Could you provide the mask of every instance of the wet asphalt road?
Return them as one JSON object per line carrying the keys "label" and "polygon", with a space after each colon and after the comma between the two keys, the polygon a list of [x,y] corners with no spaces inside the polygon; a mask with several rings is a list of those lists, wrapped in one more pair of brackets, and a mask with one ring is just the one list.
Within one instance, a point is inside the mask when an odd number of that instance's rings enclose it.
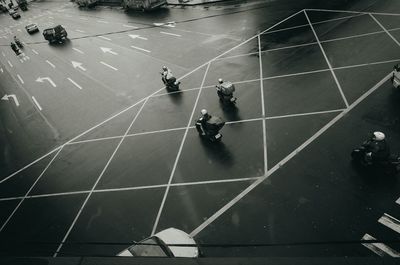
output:
{"label": "wet asphalt road", "polygon": [[[395,202],[400,195],[397,178],[358,169],[350,163],[348,154],[372,130],[383,130],[387,135],[393,151],[400,150],[398,93],[388,81],[287,162],[286,157],[300,146],[386,76],[399,59],[399,45],[368,15],[311,11],[307,13],[340,85],[341,93],[304,14],[300,13],[271,29],[279,31],[260,35],[260,46],[257,37],[236,48],[242,42],[303,8],[316,8],[400,13],[400,5],[394,1],[337,1],[333,4],[310,1],[276,1],[258,6],[163,9],[154,13],[126,13],[113,9],[79,10],[70,2],[38,2],[22,15],[21,26],[9,28],[25,42],[25,59],[16,57],[7,45],[11,37],[2,28],[0,43],[1,57],[0,90],[2,94],[15,94],[19,101],[19,107],[11,100],[1,102],[1,149],[0,218],[3,255],[20,253],[19,248],[29,246],[23,255],[52,255],[61,246],[60,255],[114,255],[134,240],[139,241],[152,233],[172,226],[193,234],[198,243],[216,245],[202,248],[205,256],[367,256],[375,254],[360,244],[360,239],[367,233],[385,241],[399,240],[399,235],[376,221],[385,213],[400,218],[399,205]],[[194,128],[186,129],[193,110],[196,115],[204,107],[229,122],[223,130],[223,143],[213,146],[199,139]],[[67,28],[70,40],[63,45],[51,46],[44,42],[40,33],[30,36],[22,29],[29,17],[42,28],[59,22]],[[238,106],[234,109],[221,106],[212,87],[219,76],[237,84]],[[158,73],[162,65],[169,65],[177,77],[182,76],[182,93],[168,94],[162,88]],[[376,19],[400,42],[400,19],[396,16],[375,15]],[[281,167],[230,208],[226,204],[280,162]],[[70,142],[9,179],[11,173],[68,141]],[[1,25],[14,25],[14,21],[6,14],[0,16]],[[116,114],[115,118],[83,135],[78,135]],[[345,16],[354,17],[322,23],[318,22]],[[38,77],[50,77],[56,87],[48,80],[37,82]],[[248,244],[272,244],[277,246],[252,247]],[[233,47],[219,59],[205,63]],[[153,24],[176,21],[160,27]],[[399,250],[398,244],[388,243],[390,247]],[[74,70],[72,61],[82,64]],[[266,117],[264,134],[262,117]],[[267,149],[262,148],[265,138]]]}

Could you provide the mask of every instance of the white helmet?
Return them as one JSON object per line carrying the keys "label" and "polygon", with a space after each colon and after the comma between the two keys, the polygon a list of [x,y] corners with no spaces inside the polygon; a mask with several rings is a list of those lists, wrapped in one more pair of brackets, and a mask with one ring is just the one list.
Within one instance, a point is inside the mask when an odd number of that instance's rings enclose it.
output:
{"label": "white helmet", "polygon": [[374,137],[375,140],[377,141],[381,141],[385,139],[385,134],[381,132],[377,131],[373,133]]}
{"label": "white helmet", "polygon": [[201,112],[202,116],[203,115],[209,114],[208,113],[206,109],[202,109]]}
{"label": "white helmet", "polygon": [[165,66],[164,66],[161,68],[165,71],[167,71],[168,68]]}
{"label": "white helmet", "polygon": [[218,81],[221,85],[223,83],[223,79],[221,78],[219,78]]}

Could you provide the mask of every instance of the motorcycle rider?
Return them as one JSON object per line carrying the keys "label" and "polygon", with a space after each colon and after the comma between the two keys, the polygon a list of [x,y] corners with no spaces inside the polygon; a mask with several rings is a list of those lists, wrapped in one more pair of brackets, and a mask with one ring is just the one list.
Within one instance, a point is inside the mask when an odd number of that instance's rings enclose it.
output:
{"label": "motorcycle rider", "polygon": [[16,43],[18,47],[22,47],[22,44],[19,39],[15,36],[13,38],[15,43]]}
{"label": "motorcycle rider", "polygon": [[10,45],[13,51],[18,55],[19,55],[20,51],[16,44],[12,42],[11,41]]}
{"label": "motorcycle rider", "polygon": [[173,75],[171,71],[168,67],[164,66],[162,68],[163,71],[161,72],[162,78],[163,83],[168,87],[173,88],[175,87],[179,89],[179,85],[181,82],[179,81],[177,82],[175,77]]}
{"label": "motorcycle rider", "polygon": [[229,82],[226,82],[221,78],[218,79],[218,83],[216,86],[217,94],[220,100],[223,101],[228,101],[228,100],[233,103],[235,103],[237,99],[238,98],[233,97],[233,93],[235,90],[234,85]]}
{"label": "motorcycle rider", "polygon": [[387,160],[390,155],[390,150],[388,145],[385,139],[385,134],[381,132],[377,131],[375,131],[372,136],[370,140],[366,142],[365,146],[366,150],[365,159],[368,162],[378,162]]}
{"label": "motorcycle rider", "polygon": [[207,122],[211,119],[211,116],[206,109],[202,109],[201,112],[201,117],[197,120],[196,124],[196,128],[201,131],[201,135],[204,136],[208,134],[208,126]]}

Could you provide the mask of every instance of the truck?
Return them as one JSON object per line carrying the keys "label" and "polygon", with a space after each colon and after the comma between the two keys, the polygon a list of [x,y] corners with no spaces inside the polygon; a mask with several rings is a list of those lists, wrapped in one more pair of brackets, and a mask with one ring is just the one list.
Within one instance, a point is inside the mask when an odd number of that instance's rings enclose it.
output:
{"label": "truck", "polygon": [[27,5],[28,5],[26,0],[16,0],[17,3],[19,7],[22,11],[26,11],[28,10]]}
{"label": "truck", "polygon": [[146,11],[158,8],[162,6],[167,4],[167,0],[123,0],[122,4],[125,9],[130,9],[137,10]]}

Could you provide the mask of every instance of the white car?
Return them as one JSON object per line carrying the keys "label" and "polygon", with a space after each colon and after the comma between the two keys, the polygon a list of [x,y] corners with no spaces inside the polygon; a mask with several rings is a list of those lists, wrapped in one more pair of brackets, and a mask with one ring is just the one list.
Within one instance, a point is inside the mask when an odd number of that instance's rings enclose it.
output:
{"label": "white car", "polygon": [[31,34],[35,32],[38,32],[39,30],[37,24],[33,23],[34,24],[30,24],[26,26],[25,27],[28,33]]}
{"label": "white car", "polygon": [[[117,254],[117,256],[130,257],[137,256],[160,257],[180,257],[195,258],[199,256],[199,249],[196,243],[192,237],[186,233],[180,230],[173,228],[168,228],[154,235],[139,242],[134,244],[121,252]],[[188,245],[186,246],[170,246],[175,244],[182,245]]]}

